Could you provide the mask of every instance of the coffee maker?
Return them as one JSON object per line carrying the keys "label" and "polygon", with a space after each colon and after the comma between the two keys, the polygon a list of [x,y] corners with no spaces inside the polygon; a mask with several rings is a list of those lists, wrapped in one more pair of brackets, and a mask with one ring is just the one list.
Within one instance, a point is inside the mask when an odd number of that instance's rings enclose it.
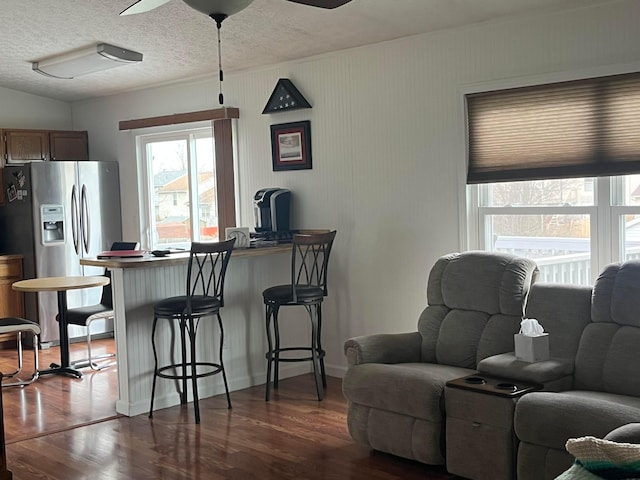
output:
{"label": "coffee maker", "polygon": [[255,232],[286,232],[290,231],[291,193],[289,190],[278,188],[266,188],[257,191],[254,197]]}

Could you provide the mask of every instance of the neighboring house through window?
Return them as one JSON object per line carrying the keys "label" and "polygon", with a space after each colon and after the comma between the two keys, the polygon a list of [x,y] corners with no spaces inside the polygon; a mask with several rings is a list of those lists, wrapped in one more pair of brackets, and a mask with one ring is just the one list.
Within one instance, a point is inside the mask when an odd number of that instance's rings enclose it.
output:
{"label": "neighboring house through window", "polygon": [[138,136],[142,167],[145,173],[147,195],[144,216],[150,232],[149,244],[151,248],[179,247],[188,249],[191,241],[214,241],[218,239],[218,224],[215,188],[216,190],[215,153],[212,128],[205,128],[176,132]]}

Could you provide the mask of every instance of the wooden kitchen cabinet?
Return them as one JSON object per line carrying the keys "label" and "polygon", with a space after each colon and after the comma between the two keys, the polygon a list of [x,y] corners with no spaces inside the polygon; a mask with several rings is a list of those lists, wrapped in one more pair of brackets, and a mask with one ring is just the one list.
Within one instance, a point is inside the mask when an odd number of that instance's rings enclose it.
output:
{"label": "wooden kitchen cabinet", "polygon": [[88,141],[88,135],[86,131],[51,131],[49,134],[50,158],[52,161],[59,160],[89,160]]}
{"label": "wooden kitchen cabinet", "polygon": [[42,161],[49,160],[50,151],[49,150],[49,137],[48,132],[44,131],[26,130],[3,130],[3,138],[5,146],[5,163],[21,163],[33,161]]}
{"label": "wooden kitchen cabinet", "polygon": [[34,161],[63,160],[89,160],[88,143],[88,135],[86,131],[65,131],[35,130],[3,129],[2,134],[5,165],[14,163],[19,164]]}
{"label": "wooden kitchen cabinet", "polygon": [[[22,255],[0,255],[0,317],[24,317],[24,298],[23,293],[12,289],[12,284],[23,279],[22,262]],[[0,335],[0,349],[7,342],[15,342],[15,334],[8,334],[4,335]]]}

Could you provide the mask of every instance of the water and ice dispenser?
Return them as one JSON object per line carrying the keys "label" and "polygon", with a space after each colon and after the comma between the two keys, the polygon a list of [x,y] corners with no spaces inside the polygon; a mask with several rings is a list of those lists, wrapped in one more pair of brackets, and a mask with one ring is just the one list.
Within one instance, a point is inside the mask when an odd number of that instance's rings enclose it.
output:
{"label": "water and ice dispenser", "polygon": [[65,241],[64,222],[64,209],[63,205],[44,204],[40,206],[41,222],[40,220],[41,232],[41,236],[43,245],[61,243]]}

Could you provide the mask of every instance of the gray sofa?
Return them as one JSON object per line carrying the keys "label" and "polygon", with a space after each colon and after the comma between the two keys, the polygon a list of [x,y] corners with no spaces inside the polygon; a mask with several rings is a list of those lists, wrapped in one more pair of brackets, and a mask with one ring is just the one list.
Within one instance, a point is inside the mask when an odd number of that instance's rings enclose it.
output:
{"label": "gray sofa", "polygon": [[[574,458],[565,450],[567,439],[588,436],[602,438],[622,426],[640,420],[640,260],[607,265],[592,287],[531,283],[538,273],[534,265],[511,258],[499,276],[493,259],[474,251],[440,258],[430,273],[427,291],[428,305],[418,320],[418,332],[358,337],[344,343],[349,366],[342,385],[348,404],[348,428],[354,440],[373,449],[431,464],[445,464],[450,472],[476,480],[517,478],[521,480],[551,480],[571,467]],[[504,401],[458,391],[451,396],[445,382],[472,374],[482,375],[538,384],[542,390]],[[536,318],[550,335],[550,359],[530,364],[516,359],[513,353],[513,334],[518,331],[522,305],[526,299],[525,317]]]}
{"label": "gray sofa", "polygon": [[581,336],[575,360],[575,368],[572,385],[560,392],[536,392],[525,395],[516,405],[514,422],[515,432],[520,442],[518,450],[517,471],[519,480],[541,480],[552,479],[571,465],[574,458],[565,451],[565,444],[568,439],[585,436],[603,437],[616,428],[640,420],[640,260],[608,265],[601,273],[593,288],[591,311],[591,321],[585,328]]}
{"label": "gray sofa", "polygon": [[513,335],[518,329],[523,314],[526,297],[538,271],[534,262],[511,255],[485,252],[466,252],[444,256],[439,259],[430,271],[427,288],[427,306],[419,317],[418,331],[400,334],[383,334],[354,338],[346,341],[345,350],[349,367],[343,381],[343,392],[348,401],[348,429],[354,440],[373,449],[433,465],[444,464],[444,389],[447,381],[473,373],[481,359],[513,350]]}
{"label": "gray sofa", "polygon": [[[514,412],[521,397],[504,397],[484,394],[480,391],[466,391],[445,387],[446,432],[446,465],[448,471],[460,476],[477,480],[503,480],[516,478],[516,457],[519,441],[514,432],[513,422]],[[531,286],[525,312],[525,317],[537,319],[549,336],[549,359],[541,362],[529,363],[516,359],[513,351],[486,358],[479,362],[477,368],[479,377],[503,379],[541,385],[545,390],[556,391],[570,388],[573,382],[574,362],[582,332],[591,320],[591,287],[536,283]]]}

